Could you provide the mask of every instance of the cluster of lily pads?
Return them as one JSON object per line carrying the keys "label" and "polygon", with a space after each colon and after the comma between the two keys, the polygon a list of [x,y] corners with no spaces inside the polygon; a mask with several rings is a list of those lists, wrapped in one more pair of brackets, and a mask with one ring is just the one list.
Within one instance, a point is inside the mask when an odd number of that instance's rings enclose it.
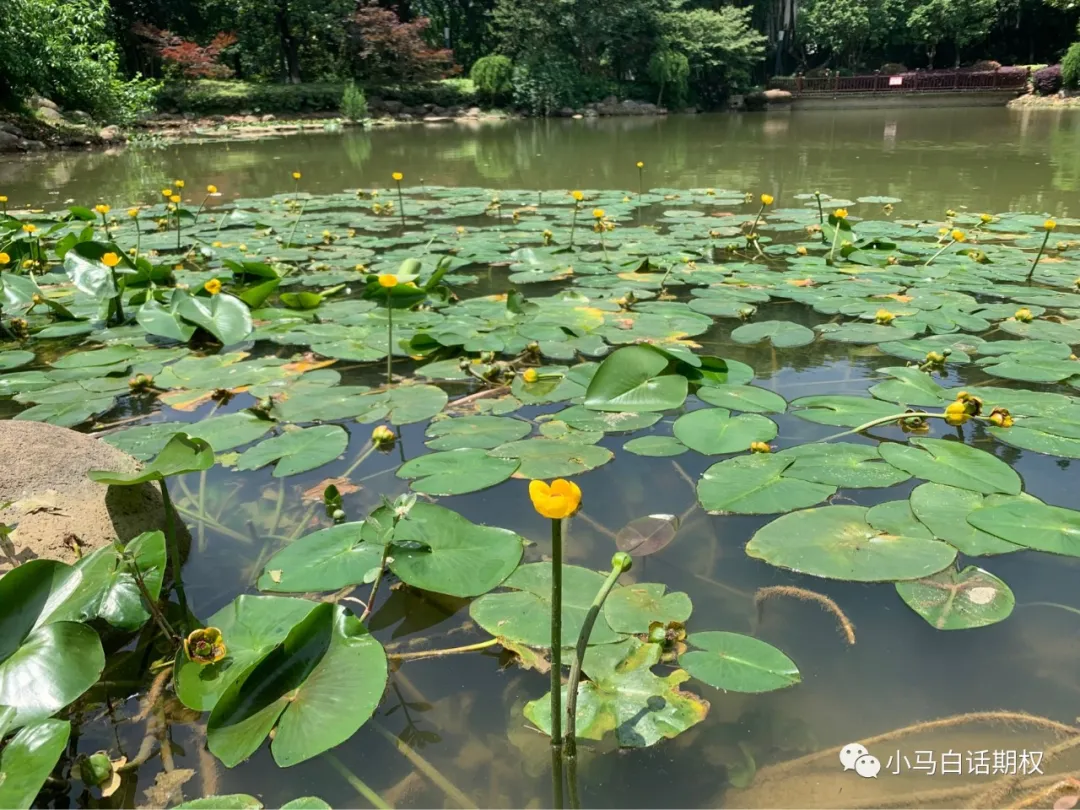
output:
{"label": "cluster of lily pads", "polygon": [[[973,431],[995,443],[1068,460],[1080,456],[1080,365],[1071,348],[1080,343],[1080,249],[1067,233],[1080,222],[1018,213],[945,215],[938,221],[903,219],[896,198],[798,195],[790,206],[727,190],[533,191],[430,187],[363,190],[316,196],[303,193],[298,172],[293,193],[219,204],[212,186],[194,210],[177,182],[154,203],[115,215],[107,204],[48,213],[11,210],[0,217],[0,390],[15,418],[94,430],[122,412],[165,412],[170,418],[108,432],[103,439],[148,464],[137,476],[94,475],[112,486],[157,480],[168,503],[168,477],[185,487],[178,514],[228,533],[224,506],[213,510],[178,477],[216,464],[238,472],[270,467],[280,480],[317,470],[349,452],[348,422],[378,425],[341,480],[396,441],[401,425],[424,423],[427,451],[396,468],[412,491],[351,522],[336,485],[324,492],[327,526],[311,532],[315,507],[290,524],[280,499],[263,538],[268,548],[254,587],[210,617],[187,612],[176,538],[157,531],[88,555],[73,565],[41,560],[22,563],[0,580],[0,805],[27,808],[64,754],[71,723],[56,716],[91,693],[105,666],[101,637],[153,628],[178,699],[208,716],[206,745],[229,768],[247,759],[266,742],[282,768],[308,760],[344,742],[369,721],[384,697],[388,654],[365,626],[385,576],[407,587],[471,600],[469,616],[497,644],[533,665],[552,655],[552,594],[561,591],[561,649],[583,644],[575,663],[585,676],[571,701],[577,737],[641,748],[675,736],[705,719],[708,701],[679,687],[692,678],[722,691],[763,692],[798,684],[799,670],[784,653],[759,639],[722,630],[686,632],[691,600],[657,582],[617,586],[605,573],[524,556],[527,541],[513,531],[476,524],[434,501],[521,479],[569,478],[611,462],[610,437],[635,433],[620,448],[639,457],[718,456],[697,482],[698,503],[710,514],[780,515],[748,540],[747,555],[820,578],[889,583],[915,612],[941,631],[983,626],[1007,618],[1015,602],[1005,581],[963,560],[1029,549],[1080,556],[1080,513],[1033,498],[1009,463],[969,443]],[[736,359],[704,354],[696,340],[727,319],[732,343],[798,351],[811,343],[872,348],[880,378],[864,396],[831,393],[792,400],[753,384],[755,370]],[[626,527],[630,555],[650,553],[675,538],[675,519],[654,514]],[[831,504],[839,490],[891,487],[914,478],[924,481],[907,498],[867,507]],[[785,448],[773,414],[848,430]],[[525,718],[557,738],[559,702],[550,695],[526,705]],[[361,616],[344,603],[278,594],[345,593],[370,585]],[[378,387],[342,383],[341,365],[387,369]],[[87,779],[101,790],[121,768],[98,761]],[[814,327],[782,317],[795,304],[822,320]],[[205,406],[209,414],[194,423],[183,416]],[[502,293],[471,293],[479,282]]]}

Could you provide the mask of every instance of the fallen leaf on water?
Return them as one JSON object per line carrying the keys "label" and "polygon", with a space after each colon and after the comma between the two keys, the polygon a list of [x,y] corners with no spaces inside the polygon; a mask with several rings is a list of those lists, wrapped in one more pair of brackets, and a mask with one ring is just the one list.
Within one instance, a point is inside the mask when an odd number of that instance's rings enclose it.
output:
{"label": "fallen leaf on water", "polygon": [[360,491],[361,486],[353,483],[347,478],[343,477],[325,479],[321,481],[302,493],[302,501],[306,503],[321,502],[323,501],[324,492],[328,486],[334,485],[342,496]]}

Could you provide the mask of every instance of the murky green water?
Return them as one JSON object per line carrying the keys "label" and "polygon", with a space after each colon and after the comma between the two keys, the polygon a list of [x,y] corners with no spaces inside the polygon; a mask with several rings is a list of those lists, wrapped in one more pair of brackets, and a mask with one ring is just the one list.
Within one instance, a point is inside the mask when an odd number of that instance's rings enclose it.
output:
{"label": "murky green water", "polygon": [[[584,492],[583,515],[572,520],[567,562],[603,569],[614,547],[605,531],[649,513],[688,513],[674,544],[644,560],[623,580],[658,581],[692,596],[695,627],[754,633],[785,651],[798,665],[804,680],[798,687],[760,696],[725,694],[696,683],[688,686],[713,704],[708,719],[674,740],[639,752],[587,747],[577,768],[583,807],[880,806],[881,797],[950,785],[949,777],[880,775],[874,793],[832,759],[822,769],[839,787],[822,798],[804,774],[774,793],[731,795],[721,786],[746,742],[761,766],[917,722],[964,712],[1009,709],[1072,722],[1077,713],[1078,618],[1070,612],[1029,603],[1050,602],[1077,607],[1077,559],[1027,552],[974,561],[1010,583],[1019,607],[1003,624],[959,633],[938,632],[904,606],[890,585],[864,585],[801,577],[746,557],[742,548],[753,532],[776,516],[708,516],[696,507],[692,482],[716,460],[690,453],[672,461],[621,453],[626,436],[608,434],[600,443],[618,452],[613,463],[575,478]],[[590,121],[534,121],[297,137],[260,142],[189,145],[111,153],[54,154],[0,162],[0,187],[15,205],[101,198],[115,205],[151,199],[176,176],[220,186],[226,198],[269,195],[289,186],[288,173],[300,169],[305,190],[322,192],[387,183],[392,169],[433,184],[525,188],[636,188],[635,160],[645,160],[650,187],[706,186],[771,192],[781,204],[791,195],[820,188],[834,195],[889,194],[903,199],[904,215],[937,216],[946,207],[996,211],[1022,209],[1074,216],[1080,173],[1080,116],[995,110],[881,111]],[[528,727],[520,709],[547,692],[546,676],[502,666],[498,653],[488,652],[402,664],[374,721],[392,735],[400,735],[480,807],[550,806],[548,740]],[[268,469],[239,475],[217,468],[173,486],[182,507],[202,496],[211,510],[232,494],[220,515],[229,536],[188,523],[196,542],[184,572],[193,611],[206,617],[246,590],[271,551],[260,536],[261,521],[273,512],[280,485]],[[780,352],[735,345],[727,337],[735,323],[723,320],[698,340],[701,352],[741,360],[756,370],[756,384],[791,398],[822,393],[863,393],[883,357],[874,349],[824,343]],[[179,715],[170,730],[176,767],[197,769],[184,794],[247,792],[274,807],[295,796],[317,794],[336,807],[368,806],[323,757],[286,770],[276,768],[265,745],[251,760],[208,781],[197,724]],[[457,806],[368,724],[333,754],[395,807]],[[393,653],[424,637],[431,648],[466,644],[484,636],[463,628],[468,602],[439,596],[426,602],[401,589],[373,615],[372,628]],[[514,479],[484,492],[439,500],[471,520],[509,528],[537,543],[525,552],[529,561],[548,553],[548,523],[527,507],[526,482]],[[994,444],[973,425],[975,443],[1009,461],[1024,478],[1025,490],[1051,504],[1073,506],[1078,478],[1071,462]],[[362,488],[344,501],[352,520],[406,486],[392,474],[402,461],[423,453],[423,424],[406,426],[393,453],[368,457],[352,477]],[[758,625],[753,597],[756,588],[796,583],[834,598],[856,625],[857,644],[847,647],[832,618],[811,604],[780,600],[768,604]],[[85,718],[75,745],[81,753],[119,746],[130,758],[144,735],[143,723],[117,722],[103,712]],[[1011,727],[981,727],[966,738],[920,737],[921,749],[1043,749],[1049,744]],[[347,423],[353,439],[342,460],[286,482],[285,527],[305,512],[299,493],[346,470],[367,440],[371,427]],[[838,431],[780,414],[778,449]],[[918,480],[885,490],[841,490],[832,502],[870,505],[907,496]],[[791,301],[763,304],[758,319],[781,318],[812,326],[826,319]],[[134,806],[161,766],[154,758],[109,806]],[[116,717],[133,714],[139,694],[119,673],[108,693]],[[378,384],[378,369],[344,371],[342,384]],[[942,384],[982,384],[988,377],[969,366]],[[914,747],[904,742],[871,750],[885,761],[896,747],[914,759]],[[217,413],[248,408],[254,400],[242,393]],[[548,295],[555,285],[532,285],[529,295]],[[522,408],[528,418],[559,406]],[[86,806],[75,787],[70,801]],[[931,436],[953,431],[935,424]]]}

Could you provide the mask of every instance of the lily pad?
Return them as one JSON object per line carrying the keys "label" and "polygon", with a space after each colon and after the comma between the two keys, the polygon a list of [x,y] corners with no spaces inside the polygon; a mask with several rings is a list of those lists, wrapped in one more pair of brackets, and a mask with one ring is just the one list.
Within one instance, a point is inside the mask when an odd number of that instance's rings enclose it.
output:
{"label": "lily pad", "polygon": [[673,437],[663,436],[643,436],[628,441],[623,445],[623,449],[634,454],[649,457],[668,457],[680,455],[686,452],[690,449]]}
{"label": "lily pad", "polygon": [[424,435],[429,439],[427,446],[433,450],[442,451],[469,448],[491,449],[505,443],[522,439],[531,432],[531,424],[522,420],[513,418],[483,415],[446,419],[431,422]]}
{"label": "lily pad", "polygon": [[970,566],[960,571],[950,568],[924,579],[895,583],[896,590],[905,603],[937,630],[960,630],[987,626],[1004,620],[1011,614],[1015,604],[1015,597],[1005,582],[981,568]]}
{"label": "lily pad", "polygon": [[[841,505],[809,509],[782,516],[757,531],[745,548],[748,555],[780,567],[823,578],[867,582],[917,579],[936,573],[952,564],[957,552],[952,546],[933,539],[926,529],[915,523],[922,532],[915,531],[910,525],[887,526],[885,521],[873,525],[867,507]],[[894,533],[894,527],[908,533]]]}
{"label": "lily pad", "polygon": [[776,423],[766,417],[756,414],[745,414],[733,417],[728,409],[720,408],[707,408],[690,412],[678,418],[673,425],[673,433],[684,445],[704,455],[715,455],[745,451],[755,442],[767,442],[776,437],[778,430]]}
{"label": "lily pad", "polygon": [[67,746],[71,730],[70,721],[54,719],[43,719],[22,728],[0,751],[0,807],[17,809],[30,808]]}
{"label": "lily pad", "polygon": [[335,425],[321,425],[286,431],[282,435],[265,440],[240,455],[236,464],[238,470],[254,470],[275,462],[273,477],[282,478],[316,469],[338,458],[346,449],[349,438],[347,433],[342,427]]}
{"label": "lily pad", "polygon": [[669,545],[675,539],[680,523],[679,516],[663,514],[654,514],[632,520],[616,533],[615,542],[619,551],[625,552],[637,557],[644,557],[658,552]]}
{"label": "lily pad", "polygon": [[547,479],[572,476],[598,467],[610,461],[615,456],[609,449],[590,444],[585,444],[562,439],[533,438],[500,445],[489,452],[491,456],[502,459],[516,459],[521,462],[516,476],[529,479]]}
{"label": "lily pad", "polygon": [[1014,502],[981,508],[970,513],[967,519],[976,528],[1017,545],[1057,554],[1080,557],[1080,511],[1048,505],[1040,502]]}
{"label": "lily pad", "polygon": [[[431,453],[409,460],[399,467],[396,473],[397,477],[405,479],[415,479],[411,485],[412,490],[429,495],[458,495],[485,489],[509,479],[518,469],[521,463],[520,459],[495,457],[479,448],[462,448],[441,452]],[[498,417],[471,417],[496,419]],[[517,420],[499,420],[515,422]]]}
{"label": "lily pad", "polygon": [[847,395],[817,395],[798,398],[789,404],[793,414],[803,419],[821,424],[854,428],[873,420],[899,413],[903,411],[894,404],[866,397]]}
{"label": "lily pad", "polygon": [[1022,483],[1020,476],[1004,462],[987,452],[956,441],[926,438],[912,438],[910,445],[892,444],[882,444],[879,449],[881,456],[890,464],[918,478],[987,494],[998,493],[1013,495],[1020,494]]}
{"label": "lily pad", "polygon": [[933,483],[924,483],[914,489],[909,498],[910,507],[918,520],[928,527],[935,537],[952,545],[967,556],[982,556],[1008,553],[1020,550],[1021,546],[1007,542],[991,534],[979,530],[966,519],[971,513],[998,499],[1020,498],[1034,500],[1027,495],[1011,496],[994,495],[986,496],[970,490]]}
{"label": "lily pad", "polygon": [[893,486],[909,479],[911,475],[889,464],[882,459],[876,446],[843,442],[798,445],[776,455],[781,458],[794,458],[795,462],[783,472],[783,477],[846,488],[872,488]]}
{"label": "lily pad", "polygon": [[[621,643],[589,648],[583,660],[582,670],[590,678],[579,683],[576,719],[578,737],[585,739],[599,740],[614,731],[617,744],[625,748],[643,748],[676,736],[704,719],[709,707],[708,703],[695,695],[681,691],[679,687],[691,676],[680,668],[662,678],[653,673],[651,668],[660,662],[661,648],[659,644],[644,644],[634,637]],[[525,716],[544,732],[550,734],[550,695],[526,704]]]}
{"label": "lily pad", "polygon": [[735,692],[761,693],[789,687],[801,682],[801,676],[795,664],[782,652],[768,643],[746,635],[720,631],[709,631],[691,634],[687,639],[687,644],[696,649],[681,653],[679,663],[692,676],[718,689]]}
{"label": "lily pad", "polygon": [[697,486],[698,499],[709,514],[770,514],[804,508],[822,502],[836,493],[835,486],[784,477],[785,471],[795,464],[795,459],[777,454],[757,454],[735,458],[715,464],[706,470]]}
{"label": "lily pad", "polygon": [[614,590],[604,603],[604,615],[612,629],[619,633],[638,634],[647,633],[652,622],[659,622],[666,625],[672,622],[685,623],[692,613],[692,605],[689,595],[679,592],[665,593],[667,587],[660,583],[638,583]]}
{"label": "lily pad", "polygon": [[695,392],[699,399],[711,405],[738,411],[757,413],[782,413],[787,409],[787,404],[783,397],[771,391],[751,385],[716,385],[714,386],[702,386]]}
{"label": "lily pad", "polygon": [[585,407],[591,410],[624,412],[662,411],[680,407],[685,400],[688,389],[686,377],[676,373],[663,374],[671,361],[665,354],[649,346],[636,345],[619,348],[603,361],[593,377],[585,394]]}
{"label": "lily pad", "polygon": [[806,345],[814,341],[815,333],[806,326],[787,321],[772,320],[752,323],[741,326],[732,331],[731,339],[738,343],[757,343],[765,339],[769,339],[774,347],[781,348],[788,348]]}

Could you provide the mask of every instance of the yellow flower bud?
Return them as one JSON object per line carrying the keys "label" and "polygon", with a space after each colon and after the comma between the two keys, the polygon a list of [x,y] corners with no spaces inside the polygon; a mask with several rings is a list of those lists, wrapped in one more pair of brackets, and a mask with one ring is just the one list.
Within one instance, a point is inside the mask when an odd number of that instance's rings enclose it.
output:
{"label": "yellow flower bud", "polygon": [[964,403],[960,401],[954,401],[947,406],[945,410],[945,421],[949,424],[955,426],[961,425],[965,423],[970,419],[970,415],[967,410]]}
{"label": "yellow flower bud", "polygon": [[760,197],[761,202],[764,206],[768,206],[773,204],[774,200],[774,196],[767,194],[762,194]]}
{"label": "yellow flower bud", "polygon": [[403,174],[400,172],[392,172],[392,178],[393,180],[400,183],[403,179]]}
{"label": "yellow flower bud", "polygon": [[112,268],[116,266],[120,263],[120,258],[115,252],[107,252],[102,257],[101,261],[108,267]]}
{"label": "yellow flower bud", "polygon": [[538,372],[533,368],[528,368],[523,372],[522,376],[523,380],[527,383],[535,383],[538,379]]}
{"label": "yellow flower bud", "polygon": [[1047,219],[1044,223],[1045,230],[1049,231],[1053,231],[1056,227],[1056,222],[1052,219]]}

